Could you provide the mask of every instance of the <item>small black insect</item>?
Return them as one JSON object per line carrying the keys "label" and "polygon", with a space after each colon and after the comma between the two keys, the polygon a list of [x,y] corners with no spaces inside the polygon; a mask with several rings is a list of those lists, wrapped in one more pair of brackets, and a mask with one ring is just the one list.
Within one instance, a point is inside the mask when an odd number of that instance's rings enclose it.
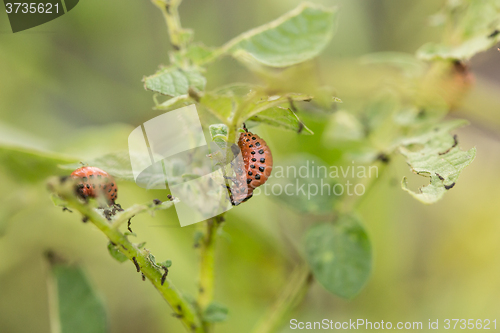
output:
{"label": "small black insect", "polygon": [[136,257],[134,257],[132,258],[137,270],[137,272],[140,272],[140,267],[136,259]]}
{"label": "small black insect", "polygon": [[168,273],[168,268],[164,266],[161,267],[164,269],[164,274],[162,275],[161,282],[162,287],[167,277]]}
{"label": "small black insect", "polygon": [[454,187],[455,186],[455,182],[451,183],[453,184],[448,185],[444,185],[445,189],[448,190]]}

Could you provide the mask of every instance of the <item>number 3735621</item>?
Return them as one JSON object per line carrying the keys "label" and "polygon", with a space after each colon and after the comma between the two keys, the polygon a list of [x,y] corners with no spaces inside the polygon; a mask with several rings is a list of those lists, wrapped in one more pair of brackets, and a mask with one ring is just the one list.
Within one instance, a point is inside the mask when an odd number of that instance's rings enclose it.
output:
{"label": "number 3735621", "polygon": [[37,13],[42,14],[46,14],[59,13],[59,4],[45,3],[6,3],[6,11],[8,14],[13,13],[33,14]]}
{"label": "number 3735621", "polygon": [[496,331],[497,325],[497,320],[481,319],[444,319],[444,329],[495,329]]}

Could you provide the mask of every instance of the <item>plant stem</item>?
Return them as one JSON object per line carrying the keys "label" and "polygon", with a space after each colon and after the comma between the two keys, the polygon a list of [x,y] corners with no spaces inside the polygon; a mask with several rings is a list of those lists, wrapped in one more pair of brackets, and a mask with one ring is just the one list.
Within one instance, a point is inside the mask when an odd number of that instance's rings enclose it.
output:
{"label": "plant stem", "polygon": [[164,17],[168,29],[170,40],[174,48],[178,50],[184,50],[187,45],[185,38],[182,36],[187,32],[181,26],[179,13],[178,12],[178,8],[182,1],[183,0],[152,0],[153,4],[155,4],[161,11]]}
{"label": "plant stem", "polygon": [[155,287],[162,296],[172,308],[175,316],[179,318],[189,332],[206,333],[205,329],[198,314],[195,309],[172,284],[168,277],[162,282],[164,273],[159,266],[155,265],[149,258],[149,251],[145,250],[141,250],[133,244],[118,230],[112,227],[108,220],[87,203],[83,203],[75,194],[74,185],[69,180],[63,183],[57,178],[53,178],[48,185],[51,190],[67,202],[69,207],[78,211],[105,234],[105,235],[136,267]]}
{"label": "plant stem", "polygon": [[295,269],[290,278],[289,282],[284,288],[282,293],[269,312],[267,316],[262,319],[252,332],[255,333],[268,333],[275,332],[280,326],[283,317],[297,305],[304,297],[312,280],[312,274],[307,265],[301,265]]}
{"label": "plant stem", "polygon": [[215,251],[215,246],[218,227],[220,222],[219,217],[208,219],[204,224],[205,228],[204,236],[200,241],[200,264],[198,298],[197,302],[201,312],[203,312],[212,301],[214,294],[214,273]]}

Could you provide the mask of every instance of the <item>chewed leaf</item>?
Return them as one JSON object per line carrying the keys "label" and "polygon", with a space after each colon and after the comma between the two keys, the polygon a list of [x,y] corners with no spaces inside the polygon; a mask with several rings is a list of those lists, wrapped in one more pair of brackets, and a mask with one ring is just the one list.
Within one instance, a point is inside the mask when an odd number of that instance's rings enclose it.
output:
{"label": "chewed leaf", "polygon": [[324,223],[313,226],[307,233],[305,238],[306,258],[317,281],[326,289],[333,294],[346,298],[352,298],[360,292],[366,283],[371,273],[372,259],[371,246],[366,232],[357,219],[351,216],[342,216],[334,224],[330,223]]}
{"label": "chewed leaf", "polygon": [[500,33],[498,36],[493,38],[486,35],[478,36],[468,40],[456,46],[449,46],[444,44],[428,43],[422,46],[417,52],[417,57],[420,59],[429,61],[441,59],[442,60],[460,60],[465,61],[469,60],[478,53],[488,50],[500,41]]}
{"label": "chewed leaf", "polygon": [[206,83],[206,79],[197,68],[182,69],[175,67],[168,67],[159,70],[158,72],[153,75],[144,78],[145,88],[158,93],[174,97],[188,94],[189,88],[193,87],[200,91],[204,90]]}
{"label": "chewed leaf", "polygon": [[260,112],[259,114],[249,119],[252,121],[263,123],[276,127],[284,129],[293,131],[299,133],[312,135],[313,133],[298,117],[294,112],[289,109],[284,108],[280,107],[273,107],[273,108]]}
{"label": "chewed leaf", "polygon": [[442,10],[436,15],[434,15],[434,21],[445,25],[445,29],[448,31],[443,42],[439,44],[432,43],[424,44],[417,53],[418,57],[423,60],[432,60],[439,59],[467,61],[476,54],[487,50],[495,45],[500,39],[499,29],[500,15],[500,5],[498,1],[487,1],[465,0],[463,1],[447,1]]}
{"label": "chewed leaf", "polygon": [[337,15],[337,10],[324,8],[310,3],[305,3],[294,10],[267,24],[244,33],[226,44],[222,49],[227,50],[234,55],[245,53],[261,64],[274,67],[281,67],[290,66],[310,59],[318,55],[325,47],[333,35],[336,27]]}
{"label": "chewed leaf", "polygon": [[405,156],[407,161],[413,172],[419,175],[430,177],[430,184],[420,188],[418,192],[411,191],[407,186],[405,177],[402,182],[402,188],[418,200],[424,203],[429,204],[434,203],[443,197],[445,192],[453,188],[462,170],[472,162],[475,157],[476,149],[473,148],[467,151],[462,151],[458,145],[458,138],[449,134],[450,131],[466,124],[466,121],[458,120],[447,122],[429,129],[416,136],[405,140],[400,147],[400,152]]}

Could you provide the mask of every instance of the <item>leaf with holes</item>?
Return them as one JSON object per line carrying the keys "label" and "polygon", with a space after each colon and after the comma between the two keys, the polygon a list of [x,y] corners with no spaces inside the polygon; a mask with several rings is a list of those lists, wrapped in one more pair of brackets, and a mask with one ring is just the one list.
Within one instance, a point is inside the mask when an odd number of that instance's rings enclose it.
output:
{"label": "leaf with holes", "polygon": [[434,21],[438,23],[443,23],[448,32],[442,43],[429,43],[424,45],[418,50],[417,55],[421,60],[434,60],[439,59],[467,61],[478,53],[488,50],[500,41],[500,3],[497,1],[487,1],[466,0],[462,1],[448,1],[443,8],[438,14],[433,16]]}
{"label": "leaf with holes", "polygon": [[457,136],[452,136],[448,133],[455,129],[466,125],[468,121],[460,120],[454,120],[429,128],[418,135],[408,138],[402,141],[399,150],[405,157],[412,171],[418,175],[430,177],[430,184],[422,187],[416,192],[409,189],[405,177],[402,182],[402,188],[418,200],[426,204],[434,203],[443,197],[444,193],[454,187],[462,170],[474,160],[476,153],[476,149],[472,147],[469,151],[464,151],[459,148]]}

